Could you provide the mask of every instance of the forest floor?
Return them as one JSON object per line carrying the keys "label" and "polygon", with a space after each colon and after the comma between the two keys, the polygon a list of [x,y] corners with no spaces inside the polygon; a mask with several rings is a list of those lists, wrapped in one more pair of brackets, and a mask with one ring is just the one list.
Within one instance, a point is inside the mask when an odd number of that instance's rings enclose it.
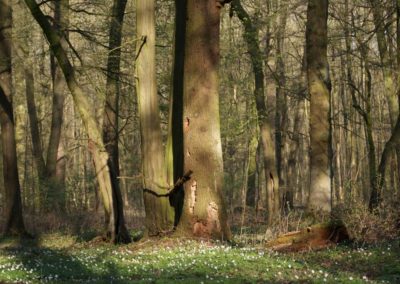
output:
{"label": "forest floor", "polygon": [[34,240],[24,241],[13,239],[0,238],[0,283],[133,283],[287,283],[400,283],[400,253],[399,240],[373,245],[342,244],[332,248],[320,251],[296,253],[278,253],[267,250],[259,243],[245,244],[238,239],[238,244],[233,246],[225,243],[198,241],[168,238],[143,240],[132,244],[116,246],[94,241],[88,241],[83,237],[70,236],[57,234],[47,234]]}

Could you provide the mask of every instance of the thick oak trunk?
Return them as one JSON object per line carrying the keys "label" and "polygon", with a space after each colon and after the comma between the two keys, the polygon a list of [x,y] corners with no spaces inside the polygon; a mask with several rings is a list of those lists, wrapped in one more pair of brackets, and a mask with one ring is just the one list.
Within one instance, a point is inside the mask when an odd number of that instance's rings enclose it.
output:
{"label": "thick oak trunk", "polygon": [[184,74],[184,96],[183,100],[184,108],[183,118],[184,122],[184,171],[193,170],[192,179],[184,185],[185,196],[183,212],[177,230],[179,234],[204,238],[231,239],[231,234],[227,222],[226,210],[222,195],[223,168],[219,113],[218,75],[219,53],[219,32],[221,4],[214,0],[187,0],[185,51]]}

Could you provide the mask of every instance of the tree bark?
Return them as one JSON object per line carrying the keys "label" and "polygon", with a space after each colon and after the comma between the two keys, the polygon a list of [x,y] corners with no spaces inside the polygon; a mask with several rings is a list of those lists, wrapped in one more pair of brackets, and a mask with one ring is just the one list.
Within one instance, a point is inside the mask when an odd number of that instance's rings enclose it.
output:
{"label": "tree bark", "polygon": [[329,212],[331,208],[331,135],[330,112],[330,96],[331,86],[327,56],[327,30],[328,8],[328,0],[309,0],[308,3],[306,33],[306,50],[307,70],[308,86],[310,97],[310,192],[308,202],[308,210],[321,210]]}
{"label": "tree bark", "polygon": [[170,205],[168,197],[162,197],[151,193],[164,194],[169,187],[161,131],[156,81],[155,56],[155,4],[154,0],[136,0],[137,37],[140,39],[137,44],[136,75],[137,82],[136,86],[138,98],[139,113],[141,137],[143,176],[144,200],[146,215],[146,226],[148,235],[155,235],[172,230],[174,221],[173,216],[173,209]]}
{"label": "tree bark", "polygon": [[221,3],[214,0],[187,0],[185,51],[184,74],[184,96],[183,100],[184,110],[183,116],[184,122],[184,163],[185,171],[192,170],[193,174],[191,180],[184,185],[185,196],[183,212],[177,228],[177,234],[206,238],[229,240],[232,236],[227,221],[227,213],[222,195],[223,175],[223,167],[219,112],[218,76],[219,54],[219,32]]}
{"label": "tree bark", "polygon": [[0,3],[0,114],[1,138],[3,157],[3,173],[5,192],[5,208],[4,212],[5,222],[2,233],[13,235],[25,235],[26,232],[23,220],[21,195],[17,163],[17,159],[15,135],[15,125],[13,113],[12,96],[12,66],[11,57],[12,35],[12,12],[11,1],[7,0],[1,0]]}

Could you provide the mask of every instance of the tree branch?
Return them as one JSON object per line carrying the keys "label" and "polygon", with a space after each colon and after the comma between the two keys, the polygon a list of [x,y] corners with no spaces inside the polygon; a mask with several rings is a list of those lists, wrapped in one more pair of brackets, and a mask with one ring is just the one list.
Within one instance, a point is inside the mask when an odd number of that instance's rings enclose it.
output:
{"label": "tree branch", "polygon": [[167,192],[163,194],[160,194],[152,190],[148,189],[143,189],[144,192],[149,193],[156,196],[157,197],[167,197],[171,195],[176,190],[180,188],[183,184],[189,180],[190,180],[191,176],[194,173],[190,170],[183,175],[183,177],[179,178],[173,187],[167,190]]}

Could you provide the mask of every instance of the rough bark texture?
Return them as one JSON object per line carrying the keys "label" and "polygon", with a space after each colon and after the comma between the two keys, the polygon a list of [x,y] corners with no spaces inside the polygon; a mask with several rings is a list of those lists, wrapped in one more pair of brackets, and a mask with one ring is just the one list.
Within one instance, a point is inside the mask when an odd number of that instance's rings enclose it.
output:
{"label": "rough bark texture", "polygon": [[69,89],[72,95],[74,103],[78,110],[89,138],[89,150],[93,157],[94,164],[105,211],[105,220],[106,234],[107,238],[114,242],[120,241],[120,237],[118,229],[117,210],[116,211],[112,185],[110,177],[109,160],[108,154],[105,150],[99,125],[96,120],[95,115],[86,95],[79,85],[76,79],[74,70],[61,43],[62,40],[56,30],[51,26],[43,13],[34,0],[24,0],[30,10],[32,15],[41,27],[50,45],[50,47],[62,70]]}
{"label": "rough bark texture", "polygon": [[1,138],[3,157],[3,171],[5,194],[5,208],[4,212],[5,222],[2,233],[14,235],[22,235],[26,234],[23,220],[20,188],[17,164],[17,159],[15,135],[15,128],[13,112],[12,97],[12,72],[11,55],[12,17],[11,1],[7,0],[1,0],[0,3],[0,114]]}
{"label": "rough bark texture", "polygon": [[242,23],[245,29],[244,34],[254,73],[255,85],[254,93],[261,138],[263,149],[265,173],[267,193],[267,200],[268,222],[270,224],[275,220],[279,211],[279,179],[276,165],[276,161],[273,137],[273,126],[269,123],[267,108],[265,102],[265,88],[264,83],[263,60],[258,39],[258,32],[249,15],[242,6],[239,0],[234,0],[231,4],[233,9]]}
{"label": "rough bark texture", "polygon": [[310,189],[308,204],[308,210],[316,210],[331,211],[331,201],[330,140],[330,92],[331,86],[327,56],[327,29],[328,7],[328,0],[309,0],[308,4],[306,34],[306,50],[307,70],[308,86],[310,98]]}
{"label": "rough bark texture", "polygon": [[146,226],[148,235],[157,235],[163,232],[170,231],[173,227],[173,209],[170,205],[168,197],[155,196],[152,192],[163,195],[169,187],[167,180],[167,171],[162,141],[156,81],[155,58],[155,4],[153,0],[137,0],[136,5],[137,35],[139,39],[137,46],[136,73],[137,84],[136,85],[138,100],[141,134],[142,158],[143,176],[144,196],[144,200],[146,215]]}
{"label": "rough bark texture", "polygon": [[116,213],[116,224],[120,241],[126,243],[131,241],[130,237],[125,225],[122,194],[118,177],[120,176],[119,161],[118,141],[119,133],[119,126],[118,122],[119,110],[120,76],[121,43],[122,37],[122,27],[126,4],[127,0],[114,0],[111,12],[111,18],[109,34],[109,42],[108,51],[109,49],[107,68],[106,97],[103,125],[103,140],[109,156],[110,177],[112,184]]}
{"label": "rough bark texture", "polygon": [[199,237],[229,240],[231,235],[227,220],[226,210],[222,195],[223,169],[219,114],[218,76],[219,54],[219,29],[221,4],[214,0],[187,0],[187,6],[185,52],[185,58],[190,59],[185,61],[184,68],[184,161],[185,171],[192,170],[193,174],[191,180],[184,185],[185,195],[183,212],[177,230],[178,234]]}

